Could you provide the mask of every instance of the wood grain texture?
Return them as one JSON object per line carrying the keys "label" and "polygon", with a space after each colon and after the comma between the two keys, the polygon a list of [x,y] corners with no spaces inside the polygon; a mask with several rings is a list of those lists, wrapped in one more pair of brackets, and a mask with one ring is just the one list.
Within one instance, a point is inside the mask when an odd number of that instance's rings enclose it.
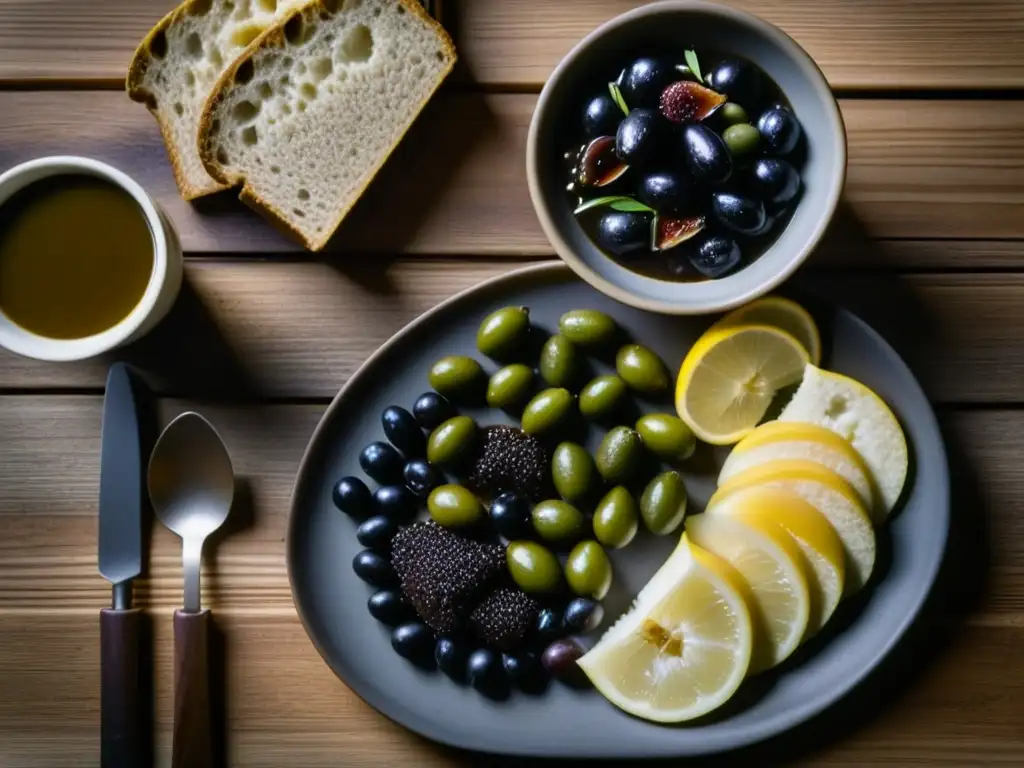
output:
{"label": "wood grain texture", "polygon": [[[842,106],[849,136],[849,177],[839,222],[864,238],[1024,238],[1024,184],[1024,102],[843,100]],[[331,251],[465,255],[547,255],[553,252],[540,228],[527,191],[524,164],[526,136],[536,97],[526,94],[446,93],[431,103],[328,246]],[[119,92],[0,92],[0,168],[46,154],[81,154],[108,161],[136,178],[158,201],[176,225],[186,250],[195,252],[272,252],[297,248],[227,192],[190,205],[179,198],[156,126],[148,112]]]}
{"label": "wood grain texture", "polygon": [[[147,338],[116,355],[138,366],[153,387],[164,394],[257,400],[272,398],[331,398],[375,349],[406,324],[451,295],[518,266],[502,259],[493,261],[410,259],[389,266],[363,262],[358,266],[297,262],[193,261],[186,267],[186,289],[168,319]],[[930,397],[941,402],[1024,403],[1024,274],[855,274],[830,272],[802,278],[824,295],[850,307],[884,334],[916,371]],[[47,364],[20,358],[0,350],[0,390],[90,388],[101,391],[109,358],[73,364]]]}
{"label": "wood grain texture", "polygon": [[[783,28],[810,52],[835,88],[1019,88],[1024,86],[1024,61],[1019,44],[1024,30],[1024,10],[1016,0],[985,0],[971,3],[969,12],[959,0],[861,0],[733,0],[730,4],[755,13]],[[153,24],[177,3],[172,0],[47,0],[0,0],[0,80],[43,81],[58,79],[93,80],[113,86],[122,80],[136,45]],[[474,0],[445,4],[446,24],[454,32],[463,68],[461,75],[483,84],[539,88],[561,57],[582,37],[607,19],[642,4],[643,0],[574,0],[570,2],[537,2],[533,0]]]}

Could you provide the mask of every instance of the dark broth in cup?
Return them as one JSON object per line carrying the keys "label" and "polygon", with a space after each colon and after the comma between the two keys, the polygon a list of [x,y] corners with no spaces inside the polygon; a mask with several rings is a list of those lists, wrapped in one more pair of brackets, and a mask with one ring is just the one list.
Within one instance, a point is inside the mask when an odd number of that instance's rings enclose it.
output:
{"label": "dark broth in cup", "polygon": [[153,237],[143,211],[129,193],[112,183],[91,175],[60,175],[31,183],[0,204],[0,313],[29,332],[54,339],[78,339],[94,335],[114,327],[132,312],[146,291],[154,267]]}

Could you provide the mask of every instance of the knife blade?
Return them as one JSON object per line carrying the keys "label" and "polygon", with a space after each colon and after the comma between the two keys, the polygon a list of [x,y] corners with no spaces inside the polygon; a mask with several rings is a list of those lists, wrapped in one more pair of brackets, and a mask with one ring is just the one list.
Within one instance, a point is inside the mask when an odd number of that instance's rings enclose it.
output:
{"label": "knife blade", "polygon": [[137,397],[139,384],[126,364],[115,363],[108,374],[102,417],[98,541],[98,565],[100,574],[112,584],[112,607],[101,611],[100,619],[101,671],[101,765],[105,768],[132,768],[144,766],[140,667],[141,611],[132,607],[132,580],[140,575],[142,566],[142,514],[144,486],[144,466]]}

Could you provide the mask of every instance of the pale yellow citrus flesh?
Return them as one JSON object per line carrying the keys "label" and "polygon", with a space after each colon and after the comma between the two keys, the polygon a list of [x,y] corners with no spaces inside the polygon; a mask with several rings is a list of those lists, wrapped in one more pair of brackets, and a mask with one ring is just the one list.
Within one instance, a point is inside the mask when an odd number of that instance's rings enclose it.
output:
{"label": "pale yellow citrus flesh", "polygon": [[612,704],[637,717],[658,722],[681,722],[699,717],[720,706],[731,697],[747,673],[753,645],[753,631],[742,578],[717,557],[693,545],[684,534],[676,550],[638,596],[635,604],[578,663],[595,686]]}
{"label": "pale yellow citrus flesh", "polygon": [[778,488],[794,493],[815,507],[831,524],[843,545],[845,564],[844,572],[845,594],[852,594],[861,589],[871,577],[876,557],[876,540],[873,525],[855,489],[845,480],[834,472],[815,462],[797,459],[781,459],[753,466],[731,477],[720,486],[714,495],[713,500],[722,501],[734,493],[751,488]]}
{"label": "pale yellow citrus flesh", "polygon": [[712,444],[723,445],[735,443],[751,432],[763,418],[778,391],[799,381],[809,359],[808,352],[795,337],[777,328],[765,325],[742,325],[735,327],[713,327],[700,337],[683,360],[676,386],[676,407],[680,418],[690,426],[699,439]]}
{"label": "pale yellow citrus flesh", "polygon": [[798,340],[808,352],[811,362],[815,365],[820,365],[822,344],[819,330],[811,314],[799,304],[787,298],[779,296],[767,296],[740,307],[730,313],[716,323],[716,328],[744,324],[768,325],[776,327],[788,333]]}
{"label": "pale yellow citrus flesh", "polygon": [[809,591],[811,602],[807,633],[808,638],[823,628],[835,611],[844,592],[845,560],[842,543],[830,523],[815,507],[793,492],[784,489],[768,487],[751,487],[746,489],[712,496],[706,508],[707,514],[723,514],[735,516],[742,520],[763,525],[777,525],[787,532],[800,548],[809,567],[807,571]]}
{"label": "pale yellow citrus flesh", "polygon": [[792,654],[805,636],[810,616],[810,599],[806,562],[798,546],[788,534],[778,526],[724,515],[701,514],[688,519],[686,529],[688,537],[698,546],[720,557],[739,572],[749,588],[749,604],[755,639],[749,671],[753,674],[778,665]]}

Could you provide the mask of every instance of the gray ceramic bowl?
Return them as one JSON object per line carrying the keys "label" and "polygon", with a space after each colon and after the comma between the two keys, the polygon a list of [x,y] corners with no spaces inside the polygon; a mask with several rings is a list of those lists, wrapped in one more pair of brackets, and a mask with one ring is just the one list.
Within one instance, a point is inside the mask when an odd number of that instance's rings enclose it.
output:
{"label": "gray ceramic bowl", "polygon": [[[846,135],[839,108],[822,73],[804,50],[783,32],[752,14],[701,0],[671,0],[647,5],[613,19],[583,39],[558,65],[540,95],[530,128],[526,162],[531,197],[544,230],[561,258],[583,279],[612,298],[635,307],[668,314],[698,314],[729,309],[769,292],[793,273],[817,245],[832,218],[846,178]],[[572,203],[565,191],[564,154],[571,139],[564,126],[578,124],[585,100],[616,75],[616,69],[655,49],[678,49],[680,61],[687,47],[746,57],[762,68],[784,92],[804,130],[807,157],[802,169],[803,194],[789,223],[768,250],[750,264],[721,279],[687,283],[658,280],[627,269],[602,253],[590,240],[572,214]]]}

